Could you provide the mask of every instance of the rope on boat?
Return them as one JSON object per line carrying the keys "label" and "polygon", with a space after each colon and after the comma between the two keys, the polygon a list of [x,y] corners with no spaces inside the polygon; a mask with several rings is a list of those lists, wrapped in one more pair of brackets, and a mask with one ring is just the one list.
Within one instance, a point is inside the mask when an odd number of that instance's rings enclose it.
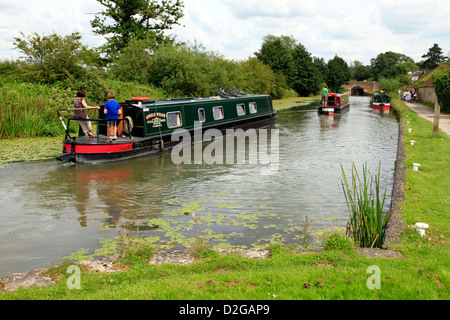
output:
{"label": "rope on boat", "polygon": [[130,116],[126,116],[128,117],[125,117],[124,126],[124,130],[128,135],[131,134],[131,133],[133,129],[133,121],[131,117]]}

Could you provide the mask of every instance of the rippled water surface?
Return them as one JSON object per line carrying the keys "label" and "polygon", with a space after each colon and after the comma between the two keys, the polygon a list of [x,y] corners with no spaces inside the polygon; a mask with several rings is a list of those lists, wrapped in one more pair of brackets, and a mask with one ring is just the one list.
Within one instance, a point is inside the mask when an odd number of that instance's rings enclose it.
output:
{"label": "rippled water surface", "polygon": [[[87,165],[63,165],[55,161],[31,163],[13,164],[0,169],[0,276],[48,266],[81,249],[91,252],[104,246],[103,240],[110,239],[127,230],[134,236],[149,238],[161,246],[189,247],[196,238],[206,238],[214,243],[249,247],[256,244],[264,244],[277,237],[295,244],[299,229],[308,217],[315,232],[345,225],[347,221],[347,208],[341,186],[341,164],[349,174],[353,162],[359,170],[365,162],[375,174],[381,161],[383,183],[388,183],[388,196],[391,192],[398,139],[398,122],[392,114],[376,112],[370,108],[368,99],[352,97],[350,111],[344,115],[326,116],[317,114],[317,104],[302,105],[279,111],[276,129],[279,134],[278,167],[259,163],[240,165],[227,164],[175,165],[169,152],[149,157],[116,163]],[[134,227],[125,227],[132,222]]]}

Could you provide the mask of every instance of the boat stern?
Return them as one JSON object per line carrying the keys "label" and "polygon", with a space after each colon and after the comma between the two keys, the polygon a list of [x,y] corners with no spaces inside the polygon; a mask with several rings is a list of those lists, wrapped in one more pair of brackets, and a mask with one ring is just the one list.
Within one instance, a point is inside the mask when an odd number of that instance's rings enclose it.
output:
{"label": "boat stern", "polygon": [[56,159],[63,162],[75,162],[75,160],[76,158],[74,153],[70,152],[65,152],[56,156]]}

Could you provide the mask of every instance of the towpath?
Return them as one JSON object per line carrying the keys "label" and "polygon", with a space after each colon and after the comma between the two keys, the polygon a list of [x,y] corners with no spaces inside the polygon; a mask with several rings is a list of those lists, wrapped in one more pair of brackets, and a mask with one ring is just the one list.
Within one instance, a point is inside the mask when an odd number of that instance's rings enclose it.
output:
{"label": "towpath", "polygon": [[[421,117],[433,123],[434,123],[434,109],[419,103],[407,103],[407,106]],[[450,136],[450,115],[441,112],[440,115],[439,126],[441,130],[449,136]]]}

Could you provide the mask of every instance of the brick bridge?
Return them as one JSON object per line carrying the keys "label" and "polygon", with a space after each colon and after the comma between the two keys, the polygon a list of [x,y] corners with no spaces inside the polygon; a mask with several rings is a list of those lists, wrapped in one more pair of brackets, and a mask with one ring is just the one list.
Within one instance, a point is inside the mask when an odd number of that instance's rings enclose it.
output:
{"label": "brick bridge", "polygon": [[[348,90],[350,90],[352,95],[364,95],[364,92],[365,92],[369,91],[374,92],[379,90],[379,83],[375,82],[355,81],[351,81],[347,84],[344,84],[343,87]],[[364,91],[360,89],[361,87]]]}

